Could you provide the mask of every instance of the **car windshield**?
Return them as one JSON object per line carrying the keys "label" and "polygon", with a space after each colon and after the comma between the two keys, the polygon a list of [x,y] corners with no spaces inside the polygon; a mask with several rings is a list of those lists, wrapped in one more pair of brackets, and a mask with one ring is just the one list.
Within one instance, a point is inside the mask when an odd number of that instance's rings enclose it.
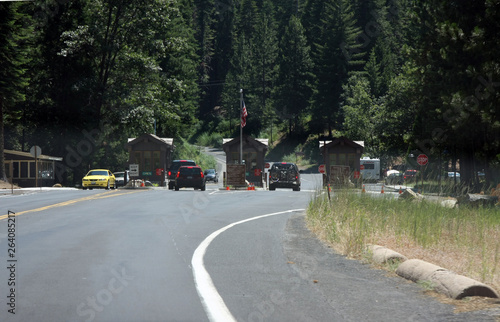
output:
{"label": "car windshield", "polygon": [[106,171],[91,171],[86,175],[89,176],[107,176],[108,174],[108,172]]}
{"label": "car windshield", "polygon": [[124,173],[116,173],[113,175],[117,178],[123,178],[124,177]]}
{"label": "car windshield", "polygon": [[209,169],[204,172],[207,174],[215,174],[215,170],[213,169]]}

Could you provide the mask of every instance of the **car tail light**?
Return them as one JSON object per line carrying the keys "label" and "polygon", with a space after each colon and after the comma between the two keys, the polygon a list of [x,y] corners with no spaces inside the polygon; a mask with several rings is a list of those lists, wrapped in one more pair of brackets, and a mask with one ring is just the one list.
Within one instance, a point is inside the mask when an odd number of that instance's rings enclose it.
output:
{"label": "car tail light", "polygon": [[168,176],[171,176],[172,174],[172,172],[170,171],[168,171]]}
{"label": "car tail light", "polygon": [[204,173],[201,171],[200,170],[201,178],[204,178]]}
{"label": "car tail light", "polygon": [[177,172],[176,177],[178,178],[180,176],[180,172]]}

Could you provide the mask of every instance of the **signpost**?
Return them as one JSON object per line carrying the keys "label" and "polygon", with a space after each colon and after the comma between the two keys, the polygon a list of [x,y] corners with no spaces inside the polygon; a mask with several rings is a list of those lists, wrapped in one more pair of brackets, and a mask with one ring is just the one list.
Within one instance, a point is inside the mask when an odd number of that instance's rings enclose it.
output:
{"label": "signpost", "polygon": [[40,156],[42,152],[40,147],[35,145],[36,146],[32,146],[30,150],[30,154],[35,158],[35,187],[38,187],[38,159],[37,161],[38,156]]}
{"label": "signpost", "polygon": [[417,158],[417,163],[422,166],[426,165],[428,163],[428,159],[427,155],[423,154],[420,154]]}
{"label": "signpost", "polygon": [[421,191],[423,194],[423,170],[425,165],[427,165],[429,160],[427,155],[423,154],[419,154],[417,158],[417,162],[421,167],[421,174],[422,180]]}
{"label": "signpost", "polygon": [[130,177],[138,177],[139,175],[139,165],[137,164],[130,164],[129,167],[129,173]]}

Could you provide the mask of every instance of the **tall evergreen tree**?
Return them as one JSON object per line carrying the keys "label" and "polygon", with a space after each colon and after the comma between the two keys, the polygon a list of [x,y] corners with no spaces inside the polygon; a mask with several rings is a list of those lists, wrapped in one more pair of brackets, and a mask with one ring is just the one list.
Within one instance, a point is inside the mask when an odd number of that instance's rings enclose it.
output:
{"label": "tall evergreen tree", "polygon": [[255,60],[253,64],[255,67],[255,74],[251,77],[255,79],[255,90],[256,100],[254,100],[253,112],[259,115],[263,115],[263,118],[254,118],[257,122],[256,127],[260,131],[263,126],[271,125],[274,119],[274,115],[269,101],[271,94],[272,88],[276,78],[276,61],[278,54],[278,41],[277,37],[276,24],[273,17],[274,9],[271,1],[264,0],[262,4],[262,8],[259,15],[258,25],[260,26],[255,33],[253,44],[254,46],[253,50]]}
{"label": "tall evergreen tree", "polygon": [[[189,131],[193,125],[198,100],[197,91],[195,42],[189,19],[193,16],[187,13],[191,8],[189,2],[156,0],[147,3],[132,1],[125,2],[107,1],[89,2],[71,1],[60,5],[56,13],[40,18],[46,18],[38,30],[40,58],[35,69],[41,71],[37,77],[33,97],[32,114],[44,116],[44,126],[37,129],[48,132],[47,138],[55,138],[52,147],[60,150],[53,154],[65,156],[66,173],[74,174],[70,180],[77,182],[88,166],[121,167],[126,158],[123,146],[126,137],[139,135],[144,132],[153,132],[155,120],[158,125],[158,134],[162,136],[175,136]],[[92,145],[84,151],[78,148],[86,133],[92,133]]]}
{"label": "tall evergreen tree", "polygon": [[365,63],[362,59],[364,53],[357,39],[361,32],[360,28],[356,26],[356,22],[353,11],[348,1],[343,0],[339,1],[328,1],[321,20],[322,25],[320,43],[316,45],[316,52],[313,53],[316,79],[315,92],[312,99],[312,120],[311,127],[321,133],[326,128],[331,137],[334,128],[340,128],[341,122],[340,104],[341,100],[342,87],[352,72],[360,70]]}
{"label": "tall evergreen tree", "polygon": [[300,126],[301,118],[306,112],[312,92],[313,73],[312,75],[313,63],[310,54],[310,49],[307,43],[302,25],[298,17],[292,16],[287,27],[280,43],[280,52],[278,60],[279,71],[274,94],[274,102],[276,111],[280,119],[288,120],[288,132],[292,135],[292,130],[296,129]]}
{"label": "tall evergreen tree", "polygon": [[[468,1],[455,1],[451,4],[445,1],[434,0],[416,2],[417,19],[415,26],[419,32],[413,56],[419,68],[417,76],[419,93],[417,122],[415,123],[414,140],[416,148],[425,149],[436,155],[445,149],[455,154],[455,158],[460,158],[461,183],[474,189],[478,186],[477,169],[487,168],[488,161],[494,160],[498,152],[500,132],[500,120],[497,107],[500,102],[499,86],[496,80],[500,79],[500,74],[497,61],[494,57],[498,51],[499,44],[491,39],[499,30],[500,23],[493,16],[499,13],[498,5],[491,1],[472,2]],[[435,134],[438,130],[443,133],[438,139]]]}
{"label": "tall evergreen tree", "polygon": [[6,180],[7,175],[5,171],[4,156],[4,123],[7,115],[14,115],[16,111],[12,110],[17,102],[24,100],[24,94],[23,87],[27,85],[28,80],[25,75],[25,71],[27,60],[27,50],[25,41],[29,30],[28,26],[25,22],[25,17],[20,11],[20,3],[2,2],[0,5],[0,59],[1,63],[0,72],[0,180]]}

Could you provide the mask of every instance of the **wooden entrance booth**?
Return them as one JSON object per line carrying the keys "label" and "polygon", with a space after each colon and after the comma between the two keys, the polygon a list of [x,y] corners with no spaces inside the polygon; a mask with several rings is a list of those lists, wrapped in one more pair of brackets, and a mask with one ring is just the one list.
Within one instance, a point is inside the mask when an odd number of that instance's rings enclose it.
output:
{"label": "wooden entrance booth", "polygon": [[323,176],[323,184],[325,185],[346,186],[355,183],[360,171],[360,160],[364,150],[364,141],[353,141],[345,137],[340,137],[332,140],[324,140],[319,142],[320,152],[323,156],[324,163],[326,167],[326,175]]}

